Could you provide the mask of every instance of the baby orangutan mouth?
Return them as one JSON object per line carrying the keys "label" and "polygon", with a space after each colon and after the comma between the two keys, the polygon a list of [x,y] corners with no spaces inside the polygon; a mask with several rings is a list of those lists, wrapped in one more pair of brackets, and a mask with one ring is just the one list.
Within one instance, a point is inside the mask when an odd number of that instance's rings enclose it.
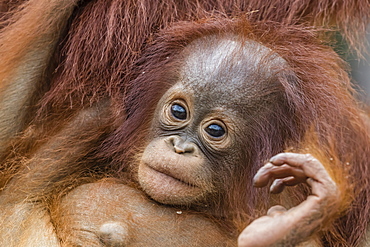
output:
{"label": "baby orangutan mouth", "polygon": [[153,173],[152,176],[155,177],[163,183],[167,183],[166,182],[173,184],[173,186],[179,186],[196,188],[201,189],[197,186],[189,182],[184,181],[180,178],[176,177],[177,176],[170,173],[172,172],[169,171],[158,169],[153,168],[147,164],[142,164],[142,168],[141,166],[142,172],[149,174],[147,173]]}
{"label": "baby orangutan mouth", "polygon": [[145,192],[151,197],[159,202],[169,204],[180,204],[176,202],[179,201],[180,202],[187,201],[191,198],[199,197],[203,193],[201,188],[191,183],[187,182],[175,175],[168,171],[164,171],[163,169],[156,169],[152,167],[145,163],[141,163],[139,167],[138,175],[140,184]]}

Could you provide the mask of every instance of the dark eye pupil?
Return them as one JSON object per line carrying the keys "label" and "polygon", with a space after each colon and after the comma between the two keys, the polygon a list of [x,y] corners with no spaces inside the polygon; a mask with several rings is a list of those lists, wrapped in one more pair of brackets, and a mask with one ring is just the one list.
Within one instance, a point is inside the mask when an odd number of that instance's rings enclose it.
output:
{"label": "dark eye pupil", "polygon": [[174,104],[173,106],[172,104],[171,111],[172,115],[176,118],[180,120],[185,120],[187,117],[187,113],[185,108],[180,105],[176,104]]}
{"label": "dark eye pupil", "polygon": [[215,137],[222,137],[225,133],[225,132],[224,128],[219,125],[215,124],[210,124],[205,130],[210,136]]}

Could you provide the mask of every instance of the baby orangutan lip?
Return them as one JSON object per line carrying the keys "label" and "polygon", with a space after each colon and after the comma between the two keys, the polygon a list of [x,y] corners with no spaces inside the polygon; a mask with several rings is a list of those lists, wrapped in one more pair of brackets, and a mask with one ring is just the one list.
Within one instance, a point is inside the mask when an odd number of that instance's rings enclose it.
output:
{"label": "baby orangutan lip", "polygon": [[204,192],[202,188],[191,183],[183,181],[184,180],[178,178],[179,176],[174,174],[174,172],[167,171],[162,171],[162,169],[154,168],[144,162],[139,165],[138,178],[139,182],[143,190],[153,199],[161,203],[168,204],[176,205],[180,205],[191,202],[201,197]]}
{"label": "baby orangutan lip", "polygon": [[191,187],[197,187],[197,186],[188,182],[184,181],[183,180],[178,178],[169,171],[165,171],[164,169],[158,169],[154,168],[147,164],[142,164],[145,166],[151,170],[152,170],[152,172],[158,173],[158,175],[162,177],[166,176],[168,180],[169,179],[172,179],[178,182],[183,184],[184,185]]}

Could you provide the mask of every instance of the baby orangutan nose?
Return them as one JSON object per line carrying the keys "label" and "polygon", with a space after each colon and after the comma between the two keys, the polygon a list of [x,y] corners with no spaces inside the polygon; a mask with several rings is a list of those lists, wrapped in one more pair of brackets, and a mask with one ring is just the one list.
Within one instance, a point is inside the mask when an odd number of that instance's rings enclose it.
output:
{"label": "baby orangutan nose", "polygon": [[168,143],[172,146],[173,146],[175,152],[179,154],[189,153],[194,154],[196,153],[197,148],[195,144],[189,141],[189,140],[179,136],[171,136],[165,141]]}

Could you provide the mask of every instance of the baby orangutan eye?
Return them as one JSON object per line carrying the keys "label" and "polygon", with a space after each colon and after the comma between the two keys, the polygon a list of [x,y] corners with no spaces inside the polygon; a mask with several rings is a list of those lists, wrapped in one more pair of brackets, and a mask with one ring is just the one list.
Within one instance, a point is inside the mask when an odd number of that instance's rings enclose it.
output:
{"label": "baby orangutan eye", "polygon": [[225,135],[225,129],[221,126],[217,124],[215,124],[214,123],[209,125],[205,128],[205,130],[210,136],[215,138],[219,138]]}
{"label": "baby orangutan eye", "polygon": [[186,120],[187,118],[187,113],[186,109],[182,106],[178,104],[173,104],[171,107],[171,114],[177,119],[182,120]]}

